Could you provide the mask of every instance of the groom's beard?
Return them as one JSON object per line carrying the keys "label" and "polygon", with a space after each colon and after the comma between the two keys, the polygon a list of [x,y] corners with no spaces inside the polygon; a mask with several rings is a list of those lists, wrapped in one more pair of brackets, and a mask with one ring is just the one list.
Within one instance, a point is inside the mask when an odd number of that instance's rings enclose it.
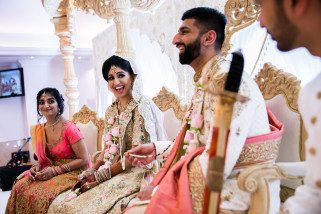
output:
{"label": "groom's beard", "polygon": [[198,36],[193,43],[187,44],[181,43],[175,44],[178,45],[184,45],[184,52],[180,53],[179,56],[179,62],[182,64],[189,64],[196,58],[200,55],[200,49],[201,51],[200,45],[200,36]]}

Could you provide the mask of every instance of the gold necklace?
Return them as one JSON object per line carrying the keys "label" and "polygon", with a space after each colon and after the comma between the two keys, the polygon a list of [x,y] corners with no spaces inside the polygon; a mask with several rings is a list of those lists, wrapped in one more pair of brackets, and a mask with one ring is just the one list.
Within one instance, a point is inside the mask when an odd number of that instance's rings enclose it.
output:
{"label": "gold necklace", "polygon": [[126,108],[128,106],[123,107],[123,105],[122,107],[119,101],[117,107],[119,111],[119,112],[123,112]]}
{"label": "gold necklace", "polygon": [[55,124],[56,126],[59,122],[61,118],[61,116],[59,116],[59,118],[52,124],[48,124],[48,121],[47,124],[50,128],[51,126],[51,128],[54,133],[55,128],[54,130]]}
{"label": "gold necklace", "polygon": [[124,106],[121,106],[120,101],[118,101],[117,108],[119,112],[121,112],[125,111],[127,107],[132,100],[131,98],[126,105],[127,106],[122,107]]}

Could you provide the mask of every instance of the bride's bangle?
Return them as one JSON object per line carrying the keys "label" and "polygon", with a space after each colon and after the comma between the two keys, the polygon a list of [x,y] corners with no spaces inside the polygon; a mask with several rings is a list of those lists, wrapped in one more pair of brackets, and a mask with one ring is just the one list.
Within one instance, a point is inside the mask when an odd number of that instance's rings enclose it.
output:
{"label": "bride's bangle", "polygon": [[94,171],[95,180],[99,183],[101,183],[105,181],[110,179],[111,177],[111,171],[109,166],[108,168],[99,170],[95,172]]}

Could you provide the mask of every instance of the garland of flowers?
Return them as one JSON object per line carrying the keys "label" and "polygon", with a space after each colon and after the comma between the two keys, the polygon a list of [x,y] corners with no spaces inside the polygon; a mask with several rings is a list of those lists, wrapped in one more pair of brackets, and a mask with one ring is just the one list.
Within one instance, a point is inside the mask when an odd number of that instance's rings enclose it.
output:
{"label": "garland of flowers", "polygon": [[119,116],[114,116],[110,117],[107,121],[107,131],[103,138],[104,143],[106,148],[104,152],[104,159],[105,163],[99,169],[103,168],[107,168],[106,169],[110,167],[115,157],[119,154],[120,154],[120,135],[119,120],[118,123],[116,121],[122,114]]}
{"label": "garland of flowers", "polygon": [[[198,138],[198,136],[201,132],[203,126],[204,120],[204,116],[199,113],[193,114],[192,116],[192,109],[190,109],[190,110],[185,117],[189,128],[186,132],[184,139],[184,144],[183,148],[186,150],[185,153],[186,154],[190,153],[194,151],[200,146],[200,142]],[[216,56],[210,66],[210,72],[209,74],[213,75],[217,74],[215,73],[220,70],[220,63],[225,60],[224,59]],[[210,80],[208,75],[203,81],[199,80],[199,82],[195,83],[197,90],[202,91],[204,91],[204,87],[208,84]]]}
{"label": "garland of flowers", "polygon": [[[201,128],[202,130],[204,120],[203,115],[199,114],[192,114],[192,108],[186,113],[185,117],[189,128],[188,129],[186,132],[184,139],[184,144],[183,149],[187,150],[185,151],[185,155],[186,154],[190,153],[197,149],[200,145],[199,143],[198,136],[201,132]],[[199,82],[195,85],[197,86],[197,90],[203,90],[202,86]]]}

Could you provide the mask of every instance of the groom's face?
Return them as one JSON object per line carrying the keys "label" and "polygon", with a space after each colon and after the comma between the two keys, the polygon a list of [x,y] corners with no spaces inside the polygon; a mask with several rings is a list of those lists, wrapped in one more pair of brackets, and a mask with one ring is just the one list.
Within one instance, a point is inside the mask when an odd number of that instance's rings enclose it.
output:
{"label": "groom's face", "polygon": [[179,60],[181,64],[191,64],[196,58],[200,56],[201,52],[201,37],[199,29],[195,23],[195,19],[185,19],[182,23],[179,29],[177,34],[174,37],[172,43],[178,48],[179,52]]}

